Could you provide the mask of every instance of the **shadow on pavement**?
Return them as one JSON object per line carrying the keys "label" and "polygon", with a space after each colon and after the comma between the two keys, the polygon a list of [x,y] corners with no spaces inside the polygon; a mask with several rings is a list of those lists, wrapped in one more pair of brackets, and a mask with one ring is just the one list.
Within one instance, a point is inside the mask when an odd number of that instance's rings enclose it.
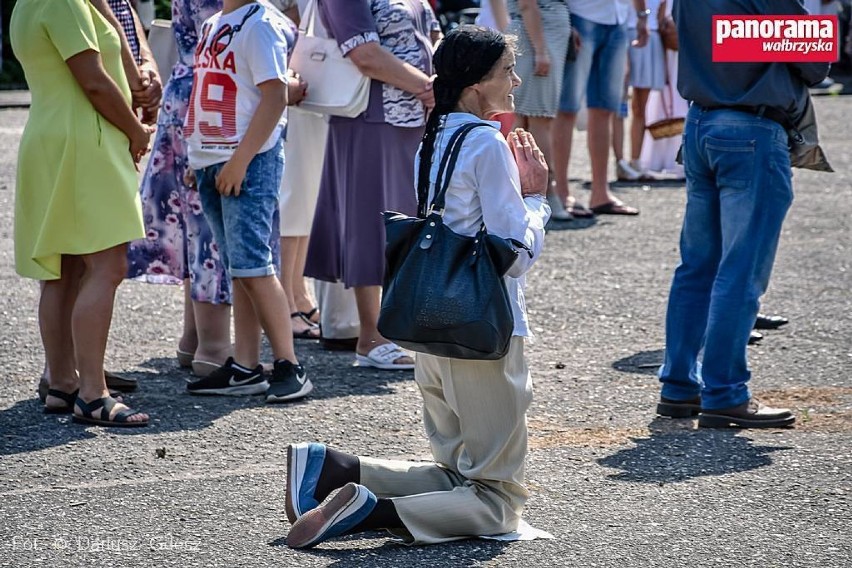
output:
{"label": "shadow on pavement", "polygon": [[[150,425],[142,428],[109,428],[104,430],[112,434],[131,436],[169,432],[200,430],[209,427],[214,421],[235,411],[265,405],[263,397],[194,396],[187,394],[185,384],[194,378],[188,371],[178,368],[174,358],[150,358],[138,364],[138,371],[121,370],[121,374],[138,379],[138,391],[121,395],[127,405],[152,416]],[[300,359],[305,363],[315,389],[305,400],[277,406],[289,408],[309,404],[311,400],[352,396],[374,396],[395,394],[394,382],[413,381],[413,371],[383,371],[352,366],[353,354],[327,353],[317,345],[299,344]],[[33,397],[16,403],[0,412],[0,455],[11,455],[36,451],[94,437],[98,427],[73,423],[70,415],[45,415],[33,384]]]}
{"label": "shadow on pavement", "polygon": [[597,218],[594,217],[590,218],[575,218],[571,220],[563,221],[551,219],[545,227],[546,231],[570,231],[587,229],[593,227],[598,223]]}
{"label": "shadow on pavement", "polygon": [[657,372],[663,361],[664,353],[663,349],[654,350],[641,351],[613,362],[612,367],[617,370],[623,372],[657,376]]}
{"label": "shadow on pavement", "polygon": [[[381,546],[367,549],[333,549],[315,548],[301,551],[298,553],[319,557],[323,557],[331,561],[330,566],[341,568],[360,568],[366,566],[424,566],[447,565],[447,558],[452,558],[452,566],[462,567],[467,566],[477,566],[483,563],[488,563],[501,555],[505,547],[511,543],[478,539],[469,539],[445,543],[438,546],[406,546],[394,540],[388,540],[388,534],[384,532],[370,532],[335,540],[341,542],[374,538],[386,540]],[[286,537],[282,537],[269,543],[271,547],[286,547]]]}
{"label": "shadow on pavement", "polygon": [[614,454],[597,460],[598,465],[621,470],[617,473],[609,475],[609,479],[620,481],[646,483],[674,483],[698,477],[722,475],[752,470],[771,465],[771,452],[794,449],[786,446],[756,446],[738,430],[693,429],[693,421],[656,417],[649,425],[650,436],[646,438],[630,438],[636,445],[631,448],[620,450]]}

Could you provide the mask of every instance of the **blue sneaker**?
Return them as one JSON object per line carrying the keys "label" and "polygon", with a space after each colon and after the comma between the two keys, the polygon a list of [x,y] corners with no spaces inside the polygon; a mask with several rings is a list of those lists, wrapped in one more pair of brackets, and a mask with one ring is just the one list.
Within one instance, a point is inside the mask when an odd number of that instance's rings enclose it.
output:
{"label": "blue sneaker", "polygon": [[328,503],[305,514],[293,525],[287,537],[287,545],[293,548],[307,548],[312,547],[326,540],[345,534],[364,520],[375,509],[377,502],[376,496],[364,486],[350,482],[341,489],[337,493]]}
{"label": "blue sneaker", "polygon": [[287,472],[285,506],[287,517],[291,524],[295,523],[297,519],[309,511],[319,506],[319,501],[315,499],[314,495],[326,456],[326,448],[323,444],[315,443],[288,444],[287,453]]}

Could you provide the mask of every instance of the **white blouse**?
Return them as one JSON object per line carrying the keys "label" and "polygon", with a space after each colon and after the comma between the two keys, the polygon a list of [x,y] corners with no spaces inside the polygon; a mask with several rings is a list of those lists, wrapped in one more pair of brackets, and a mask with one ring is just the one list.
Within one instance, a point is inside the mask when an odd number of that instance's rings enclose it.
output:
{"label": "white blouse", "polygon": [[[430,176],[429,201],[434,197],[438,168],[452,134],[462,125],[472,122],[479,122],[494,126],[474,128],[466,136],[448,188],[443,218],[447,227],[461,235],[474,236],[484,222],[489,233],[505,238],[513,238],[527,245],[533,254],[523,251],[504,277],[514,317],[514,336],[531,336],[524,300],[525,275],[540,255],[545,235],[544,226],[550,218],[550,207],[542,196],[522,197],[518,169],[508,144],[499,130],[501,123],[485,121],[470,113],[450,113],[438,133]],[[419,165],[419,150],[415,163],[415,180]]]}

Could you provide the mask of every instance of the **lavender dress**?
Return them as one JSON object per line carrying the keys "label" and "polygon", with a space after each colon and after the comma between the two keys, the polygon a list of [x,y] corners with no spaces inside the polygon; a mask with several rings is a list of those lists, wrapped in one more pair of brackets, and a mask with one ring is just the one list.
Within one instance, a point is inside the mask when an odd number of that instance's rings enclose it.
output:
{"label": "lavender dress", "polygon": [[[425,109],[414,96],[390,85],[372,80],[368,110],[356,118],[331,117],[326,152],[316,213],[311,233],[305,275],[327,281],[341,281],[348,287],[373,286],[381,285],[384,271],[384,228],[381,211],[392,210],[414,215],[416,211],[416,196],[414,186],[414,157],[425,127]],[[401,59],[431,75],[431,49],[430,32],[440,28],[426,0],[320,0],[319,7],[329,35],[335,38],[345,54],[361,44],[376,41]]]}

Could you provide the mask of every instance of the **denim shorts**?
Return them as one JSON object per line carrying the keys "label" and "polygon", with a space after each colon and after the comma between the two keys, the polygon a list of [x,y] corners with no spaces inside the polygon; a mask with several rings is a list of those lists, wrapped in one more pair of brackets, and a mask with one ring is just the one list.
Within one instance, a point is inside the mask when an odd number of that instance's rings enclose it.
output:
{"label": "denim shorts", "polygon": [[628,29],[626,24],[599,24],[572,14],[571,18],[572,26],[581,36],[581,45],[575,61],[569,61],[565,63],[559,110],[563,112],[575,113],[580,110],[585,96],[587,108],[602,109],[618,113],[622,100],[622,93],[625,77],[628,41]]}
{"label": "denim shorts", "polygon": [[279,248],[279,193],[284,163],[282,144],[280,139],[273,148],[254,157],[249,165],[238,196],[222,196],[216,189],[215,180],[225,163],[218,163],[196,171],[198,189],[205,215],[219,249],[219,255],[224,266],[228,268],[231,277],[238,278],[262,277],[276,274],[280,265]]}

